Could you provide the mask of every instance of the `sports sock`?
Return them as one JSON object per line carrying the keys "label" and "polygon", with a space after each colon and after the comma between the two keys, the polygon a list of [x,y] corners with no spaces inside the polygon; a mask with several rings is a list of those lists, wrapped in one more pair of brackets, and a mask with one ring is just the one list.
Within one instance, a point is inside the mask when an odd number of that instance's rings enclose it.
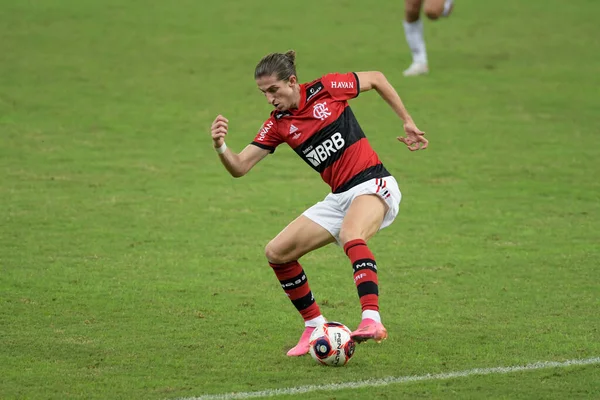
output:
{"label": "sports sock", "polygon": [[362,312],[362,319],[371,319],[377,322],[381,323],[381,317],[379,312],[378,311],[370,310],[366,310]]}
{"label": "sports sock", "polygon": [[327,322],[325,318],[321,315],[320,315],[317,317],[309,320],[305,320],[305,327],[317,327],[326,323]]}
{"label": "sports sock", "polygon": [[307,278],[300,264],[296,261],[292,261],[284,264],[278,264],[268,263],[273,269],[284,291],[301,315],[305,321],[311,321],[321,316],[320,310],[309,287]]}
{"label": "sports sock", "polygon": [[421,19],[411,23],[404,21],[403,22],[405,33],[406,40],[412,53],[413,63],[427,64],[427,57],[423,31],[423,24]]}
{"label": "sports sock", "polygon": [[354,274],[354,278],[363,312],[368,310],[379,312],[378,299],[378,286],[377,267],[372,253],[369,249],[365,241],[361,239],[356,239],[347,242],[344,246],[344,251],[349,258],[353,266]]}
{"label": "sports sock", "polygon": [[453,4],[453,0],[445,0],[443,9],[442,16],[447,17],[449,14]]}

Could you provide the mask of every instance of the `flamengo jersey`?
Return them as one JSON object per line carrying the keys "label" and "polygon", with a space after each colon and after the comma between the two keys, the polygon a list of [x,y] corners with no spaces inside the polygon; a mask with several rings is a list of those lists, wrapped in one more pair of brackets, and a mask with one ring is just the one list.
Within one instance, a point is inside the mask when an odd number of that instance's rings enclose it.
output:
{"label": "flamengo jersey", "polygon": [[347,100],[358,96],[360,89],[357,75],[353,73],[340,74],[332,73],[314,81],[300,85],[300,103],[297,109],[282,111],[274,110],[258,132],[252,144],[274,152],[278,145],[285,142],[309,165],[320,174],[323,180],[330,186],[333,193],[340,193],[373,178],[382,178],[390,175],[380,161],[377,155],[370,145],[352,111]]}

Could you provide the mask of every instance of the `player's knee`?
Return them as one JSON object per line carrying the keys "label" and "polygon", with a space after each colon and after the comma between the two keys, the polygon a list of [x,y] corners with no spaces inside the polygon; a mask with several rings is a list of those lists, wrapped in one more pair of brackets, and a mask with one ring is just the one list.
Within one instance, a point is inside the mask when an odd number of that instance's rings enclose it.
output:
{"label": "player's knee", "polygon": [[405,20],[410,23],[414,22],[418,20],[420,16],[421,5],[421,1],[419,0],[406,0],[405,3],[404,12],[405,10]]}
{"label": "player's knee", "polygon": [[418,21],[420,17],[420,11],[418,8],[414,10],[408,10],[410,9],[405,10],[405,18],[406,22],[411,23]]}
{"label": "player's knee", "polygon": [[425,15],[431,20],[436,20],[442,16],[443,10],[443,5],[442,3],[442,7],[428,6],[425,7],[424,10]]}
{"label": "player's knee", "polygon": [[268,261],[274,264],[283,264],[287,262],[291,261],[286,253],[277,243],[272,240],[266,245],[265,250],[265,255]]}

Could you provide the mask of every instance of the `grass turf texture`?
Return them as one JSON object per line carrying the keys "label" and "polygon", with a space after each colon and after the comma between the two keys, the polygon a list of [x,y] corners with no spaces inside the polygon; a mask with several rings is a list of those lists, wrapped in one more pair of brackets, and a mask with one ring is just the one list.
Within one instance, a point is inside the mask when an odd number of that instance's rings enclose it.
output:
{"label": "grass turf texture", "polygon": [[[578,359],[600,355],[599,310],[600,129],[597,72],[600,67],[600,43],[596,40],[599,3],[592,1],[459,1],[450,20],[424,24],[432,74],[410,80],[400,76],[411,60],[402,34],[402,2],[367,3],[306,1],[286,9],[264,1],[243,2],[50,0],[42,3],[0,0],[0,168],[0,397],[8,399],[125,398],[167,399],[237,391],[250,391],[522,364],[538,361]],[[361,344],[347,368],[321,368],[309,357],[290,359],[284,353],[298,338],[303,325],[263,258],[263,247],[284,225],[327,193],[327,187],[289,148],[281,148],[240,181],[230,178],[213,152],[207,128],[220,112],[230,119],[229,147],[239,151],[250,141],[270,110],[251,79],[255,63],[267,52],[296,49],[300,80],[307,81],[332,71],[382,70],[399,91],[420,128],[429,133],[430,150],[411,154],[394,138],[402,132],[398,119],[373,91],[350,103],[375,149],[399,182],[404,195],[398,220],[369,243],[380,266],[381,309],[391,338],[383,344]],[[599,392],[598,366],[590,366],[302,395],[303,399],[382,398],[588,398]],[[326,317],[356,327],[360,314],[350,264],[338,247],[332,246],[301,259]]]}

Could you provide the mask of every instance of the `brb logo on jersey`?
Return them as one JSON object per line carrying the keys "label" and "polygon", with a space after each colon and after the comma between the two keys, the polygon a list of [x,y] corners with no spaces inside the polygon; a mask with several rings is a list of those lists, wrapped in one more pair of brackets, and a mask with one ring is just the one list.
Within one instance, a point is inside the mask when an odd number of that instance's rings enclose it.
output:
{"label": "brb logo on jersey", "polygon": [[324,140],[321,144],[317,145],[314,149],[309,148],[307,154],[305,154],[306,159],[315,167],[317,167],[331,156],[331,154],[335,153],[344,147],[345,141],[340,132],[336,132],[329,138]]}
{"label": "brb logo on jersey", "polygon": [[331,115],[331,113],[327,107],[327,103],[325,102],[321,102],[323,103],[316,103],[313,107],[313,116],[318,119],[322,121],[324,120]]}

